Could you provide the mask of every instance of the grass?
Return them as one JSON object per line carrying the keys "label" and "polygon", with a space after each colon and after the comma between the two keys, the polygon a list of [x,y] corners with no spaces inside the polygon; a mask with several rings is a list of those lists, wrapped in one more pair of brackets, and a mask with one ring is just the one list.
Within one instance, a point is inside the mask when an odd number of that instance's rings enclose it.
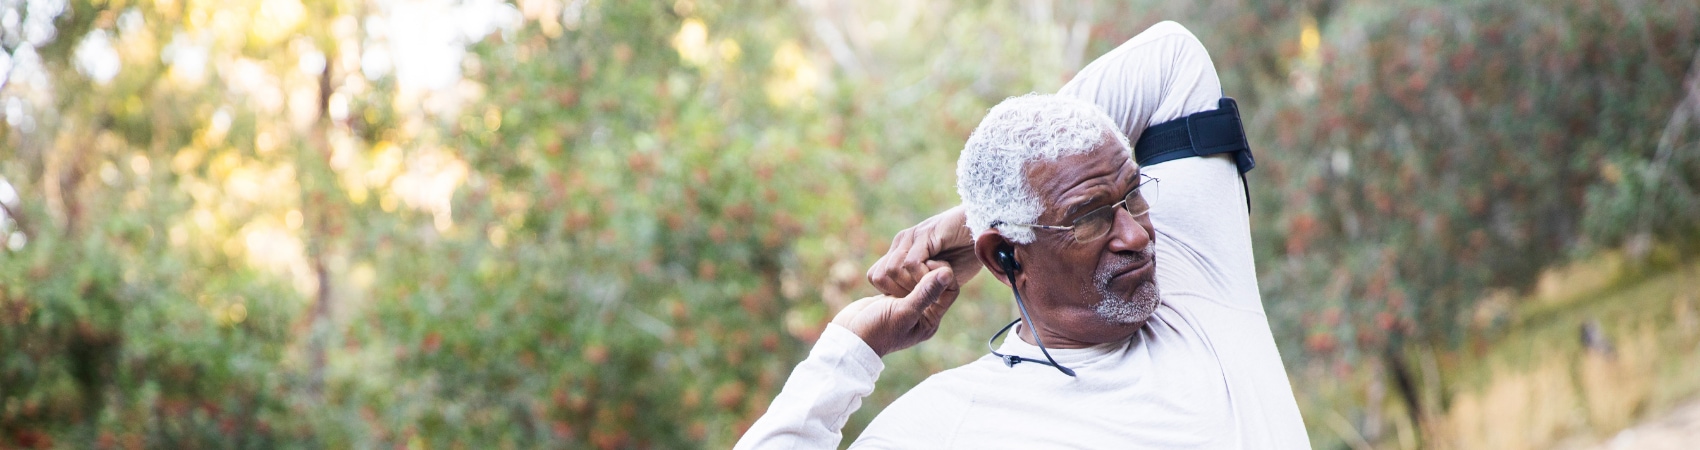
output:
{"label": "grass", "polygon": [[[1611,254],[1547,272],[1528,297],[1499,294],[1475,314],[1481,330],[1461,349],[1412,348],[1406,355],[1424,410],[1422,420],[1413,420],[1380,363],[1357,367],[1304,367],[1292,375],[1314,444],[1319,448],[1418,448],[1511,449],[1585,446],[1600,441],[1641,420],[1661,413],[1700,396],[1700,319],[1700,262],[1684,263],[1677,257],[1656,258],[1657,263],[1626,263],[1623,257]],[[1584,324],[1595,323],[1610,349],[1584,347],[1581,330]],[[1326,383],[1311,383],[1304,380],[1331,380]]]}
{"label": "grass", "polygon": [[[1476,358],[1460,358],[1441,378],[1448,381],[1449,407],[1436,423],[1431,443],[1438,448],[1541,448],[1605,438],[1649,415],[1668,410],[1700,392],[1700,333],[1700,264],[1691,264],[1653,275],[1628,274],[1637,281],[1626,283],[1604,283],[1588,278],[1600,289],[1577,289],[1567,298],[1550,298],[1565,289],[1541,289],[1547,297],[1538,297],[1501,338]],[[1596,322],[1610,344],[1608,349],[1585,349],[1580,336],[1582,325]]]}

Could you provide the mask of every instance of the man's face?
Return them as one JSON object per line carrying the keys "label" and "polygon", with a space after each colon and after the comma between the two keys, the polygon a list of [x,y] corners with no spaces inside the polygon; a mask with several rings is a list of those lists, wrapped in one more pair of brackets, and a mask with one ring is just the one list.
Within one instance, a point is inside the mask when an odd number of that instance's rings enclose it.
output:
{"label": "man's face", "polygon": [[[1136,218],[1124,209],[1115,208],[1109,234],[1094,240],[1078,240],[1073,231],[1036,229],[1037,239],[1020,250],[1027,253],[1019,281],[1040,327],[1046,330],[1046,344],[1059,339],[1059,346],[1080,346],[1123,340],[1138,330],[1157,307],[1158,291],[1155,280],[1154,230],[1147,214]],[[1027,171],[1028,181],[1046,208],[1035,223],[1045,225],[1069,226],[1090,212],[1118,203],[1140,182],[1139,169],[1113,137],[1106,137],[1104,144],[1089,152],[1030,165]]]}

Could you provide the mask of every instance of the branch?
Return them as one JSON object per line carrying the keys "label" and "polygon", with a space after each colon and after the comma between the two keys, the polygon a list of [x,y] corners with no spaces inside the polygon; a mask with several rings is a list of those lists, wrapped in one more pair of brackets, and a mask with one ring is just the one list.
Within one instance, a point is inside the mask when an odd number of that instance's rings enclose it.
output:
{"label": "branch", "polygon": [[[1692,197],[1693,190],[1681,176],[1667,176],[1667,166],[1674,153],[1683,132],[1696,116],[1700,116],[1700,49],[1697,49],[1689,70],[1682,83],[1685,93],[1674,109],[1657,142],[1655,155],[1646,168],[1652,183],[1668,183],[1666,192],[1671,192],[1680,197]],[[1638,226],[1644,233],[1649,227],[1650,211],[1643,209],[1634,215]]]}
{"label": "branch", "polygon": [[1695,57],[1691,63],[1691,67],[1684,79],[1683,84],[1685,94],[1676,106],[1660,135],[1653,164],[1654,170],[1657,174],[1662,175],[1665,163],[1669,160],[1677,144],[1677,140],[1681,138],[1683,127],[1689,123],[1700,109],[1700,49],[1697,49]]}

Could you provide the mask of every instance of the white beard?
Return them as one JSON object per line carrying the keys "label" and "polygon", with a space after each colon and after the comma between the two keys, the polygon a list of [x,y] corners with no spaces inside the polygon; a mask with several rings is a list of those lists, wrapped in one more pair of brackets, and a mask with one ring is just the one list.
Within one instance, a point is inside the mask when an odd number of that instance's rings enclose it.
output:
{"label": "white beard", "polygon": [[1107,321],[1118,324],[1129,325],[1144,322],[1153,314],[1159,302],[1159,293],[1155,281],[1140,285],[1127,299],[1122,299],[1115,295],[1108,292],[1104,285],[1100,285],[1101,300],[1095,307],[1096,314]]}
{"label": "white beard", "polygon": [[1095,305],[1095,312],[1100,318],[1115,324],[1128,325],[1140,323],[1148,319],[1154,312],[1159,302],[1160,295],[1155,280],[1139,285],[1132,293],[1114,293],[1109,291],[1109,283],[1115,274],[1143,259],[1148,262],[1154,262],[1155,251],[1154,246],[1146,249],[1143,253],[1143,258],[1119,258],[1111,264],[1104,267],[1094,275],[1093,287],[1100,301]]}

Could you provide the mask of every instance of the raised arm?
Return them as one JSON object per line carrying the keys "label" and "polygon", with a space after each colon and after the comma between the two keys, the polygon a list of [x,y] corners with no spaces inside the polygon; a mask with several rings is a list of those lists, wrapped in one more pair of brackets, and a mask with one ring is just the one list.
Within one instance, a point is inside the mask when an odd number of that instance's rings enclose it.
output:
{"label": "raised arm", "polygon": [[[1222,95],[1220,80],[1206,50],[1191,32],[1175,22],[1165,21],[1157,24],[1085,66],[1057,93],[1093,102],[1105,110],[1131,142],[1136,142],[1147,127],[1215,108]],[[1167,234],[1185,233],[1201,224],[1246,223],[1245,193],[1233,164],[1220,161],[1223,157],[1180,159],[1145,169],[1146,173],[1163,178],[1163,199],[1154,205],[1153,218],[1160,232]],[[945,264],[955,269],[958,280],[964,284],[982,269],[971,254],[972,246],[960,208],[952,208],[895,235],[890,250],[868,271],[869,282],[887,295],[905,295],[923,273]],[[1249,249],[1249,228],[1243,241],[1215,242],[1198,251],[1214,254],[1225,247]],[[1234,277],[1254,276],[1247,257],[1243,271]],[[1203,170],[1208,176],[1196,176],[1196,170]],[[1162,177],[1166,171],[1175,176]]]}
{"label": "raised arm", "polygon": [[[1201,291],[1213,287],[1219,295],[1209,295],[1234,309],[1262,312],[1251,248],[1249,216],[1242,177],[1228,153],[1205,157],[1183,158],[1143,168],[1142,172],[1162,180],[1161,198],[1153,205],[1151,216],[1158,236],[1159,257],[1167,259],[1158,274],[1165,290]],[[1124,131],[1131,142],[1137,142],[1145,128],[1216,108],[1222,95],[1221,81],[1205,47],[1189,30],[1174,22],[1165,21],[1155,25],[1085,67],[1058,92],[1100,105]],[[1179,278],[1174,282],[1164,282],[1162,278]]]}
{"label": "raised arm", "polygon": [[1178,23],[1166,21],[1156,24],[1085,66],[1057,93],[1092,102],[1103,108],[1132,142],[1136,142],[1147,127],[1215,108],[1223,95],[1219,78],[1207,51],[1192,33]]}

